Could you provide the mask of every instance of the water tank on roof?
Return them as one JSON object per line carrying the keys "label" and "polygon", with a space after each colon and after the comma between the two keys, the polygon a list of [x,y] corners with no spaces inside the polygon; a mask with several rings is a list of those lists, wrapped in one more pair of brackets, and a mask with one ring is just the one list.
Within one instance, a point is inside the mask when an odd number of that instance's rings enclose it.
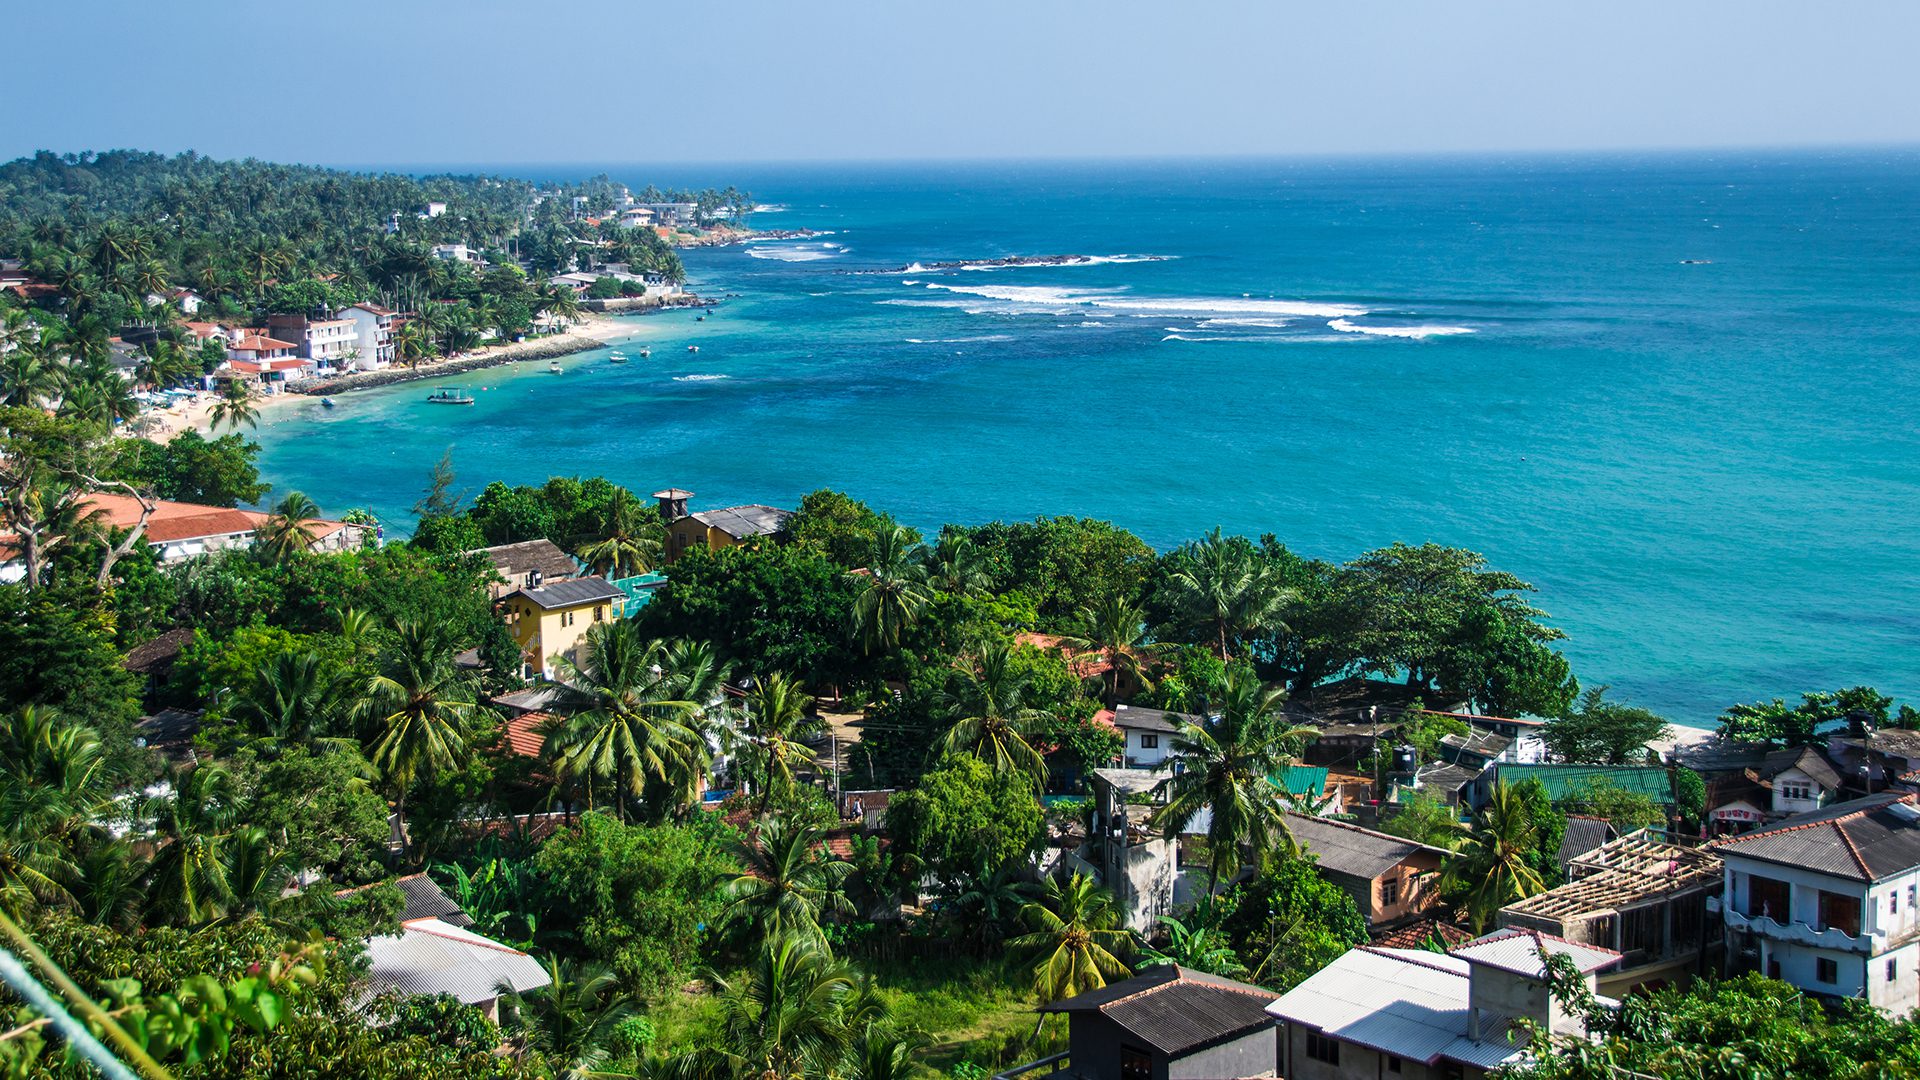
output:
{"label": "water tank on roof", "polygon": [[1412,773],[1416,771],[1418,759],[1416,747],[1402,743],[1393,749],[1393,771],[1399,773]]}

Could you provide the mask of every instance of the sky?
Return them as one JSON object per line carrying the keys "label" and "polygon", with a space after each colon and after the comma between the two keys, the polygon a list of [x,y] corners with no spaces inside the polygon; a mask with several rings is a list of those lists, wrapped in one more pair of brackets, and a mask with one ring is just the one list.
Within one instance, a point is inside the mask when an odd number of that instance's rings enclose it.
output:
{"label": "sky", "polygon": [[842,0],[735,0],[721,5],[568,0],[564,3],[493,0],[167,0],[74,0],[8,6],[10,104],[0,115],[0,156],[126,147],[325,164],[815,161],[1400,154],[1909,144],[1920,141],[1920,2],[1853,0],[1839,6],[1769,0],[1450,0],[1138,3],[1133,0]]}

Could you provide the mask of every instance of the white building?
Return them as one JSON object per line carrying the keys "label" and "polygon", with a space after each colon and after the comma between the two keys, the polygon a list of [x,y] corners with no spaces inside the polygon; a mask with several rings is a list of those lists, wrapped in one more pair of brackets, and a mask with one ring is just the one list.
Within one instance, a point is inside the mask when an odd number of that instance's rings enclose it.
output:
{"label": "white building", "polygon": [[426,204],[426,210],[423,216],[430,219],[439,217],[446,213],[449,205],[443,201],[431,201]]}
{"label": "white building", "polygon": [[1571,943],[1529,931],[1503,929],[1444,953],[1367,946],[1351,950],[1266,1007],[1282,1027],[1279,1073],[1291,1080],[1474,1080],[1525,1057],[1525,1045],[1509,1038],[1518,1034],[1512,1021],[1524,1017],[1555,1034],[1582,1035],[1581,1018],[1568,1012],[1550,993],[1544,955],[1567,955],[1593,993],[1599,972],[1617,962],[1621,955],[1607,949]]}
{"label": "white building", "polygon": [[336,314],[337,319],[351,323],[359,345],[359,354],[351,366],[352,370],[366,371],[384,369],[396,359],[393,333],[397,318],[396,312],[373,303],[362,303],[343,309]]}
{"label": "white building", "polygon": [[293,342],[295,355],[311,360],[317,374],[328,374],[351,369],[358,361],[361,345],[355,322],[349,319],[313,319],[300,315],[273,315],[268,317],[268,330],[274,337]]}
{"label": "white building", "polygon": [[443,260],[477,266],[485,262],[480,253],[463,242],[434,245],[431,251],[433,256]]}
{"label": "white building", "polygon": [[1170,751],[1172,738],[1181,723],[1198,723],[1199,717],[1156,709],[1130,707],[1123,704],[1115,708],[1112,722],[1125,738],[1123,754],[1126,767],[1132,769],[1152,769],[1165,759]]}
{"label": "white building", "polygon": [[1725,868],[1721,904],[1729,966],[1735,970],[1757,970],[1813,993],[1834,998],[1859,997],[1892,1014],[1906,1014],[1920,1004],[1920,804],[1920,794],[1889,791],[1837,804],[1714,844]]}

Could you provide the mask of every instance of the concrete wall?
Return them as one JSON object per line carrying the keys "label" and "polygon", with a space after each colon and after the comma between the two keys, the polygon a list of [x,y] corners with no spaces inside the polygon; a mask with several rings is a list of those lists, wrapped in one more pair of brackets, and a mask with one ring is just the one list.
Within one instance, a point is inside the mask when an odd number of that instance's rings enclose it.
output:
{"label": "concrete wall", "polygon": [[[1389,1055],[1349,1042],[1341,1042],[1338,1066],[1315,1060],[1307,1056],[1307,1029],[1298,1025],[1285,1025],[1281,1041],[1281,1074],[1289,1080],[1445,1080],[1450,1074],[1444,1061],[1432,1067],[1412,1059],[1400,1059],[1400,1072],[1388,1071]],[[1481,1070],[1469,1068],[1465,1070],[1465,1080],[1478,1080],[1486,1074]]]}
{"label": "concrete wall", "polygon": [[1168,1062],[1166,1077],[1170,1080],[1218,1080],[1222,1078],[1240,1078],[1278,1076],[1279,1029],[1272,1025],[1234,1039],[1194,1051]]}
{"label": "concrete wall", "polygon": [[[1125,742],[1124,755],[1130,768],[1151,768],[1166,758],[1169,751],[1172,734],[1164,732],[1146,732],[1135,730],[1124,730]],[[1157,742],[1156,746],[1144,746],[1143,739]]]}

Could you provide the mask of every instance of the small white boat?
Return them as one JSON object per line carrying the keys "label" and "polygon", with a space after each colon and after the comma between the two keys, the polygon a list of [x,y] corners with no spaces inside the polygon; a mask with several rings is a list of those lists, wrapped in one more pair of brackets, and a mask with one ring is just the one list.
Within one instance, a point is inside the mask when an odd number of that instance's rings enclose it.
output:
{"label": "small white boat", "polygon": [[563,374],[563,369],[558,361],[550,361],[548,368],[549,372],[555,374]]}
{"label": "small white boat", "polygon": [[700,351],[698,345],[691,345],[687,347],[687,351],[691,353],[696,353]]}
{"label": "small white boat", "polygon": [[320,404],[325,408],[331,409],[335,407],[336,403],[331,397],[321,397]]}
{"label": "small white boat", "polygon": [[615,351],[609,354],[609,362],[616,364],[623,364],[627,363],[629,358],[624,352]]}
{"label": "small white boat", "polygon": [[639,356],[644,359],[651,357],[651,351],[650,347],[644,347],[639,350]]}

